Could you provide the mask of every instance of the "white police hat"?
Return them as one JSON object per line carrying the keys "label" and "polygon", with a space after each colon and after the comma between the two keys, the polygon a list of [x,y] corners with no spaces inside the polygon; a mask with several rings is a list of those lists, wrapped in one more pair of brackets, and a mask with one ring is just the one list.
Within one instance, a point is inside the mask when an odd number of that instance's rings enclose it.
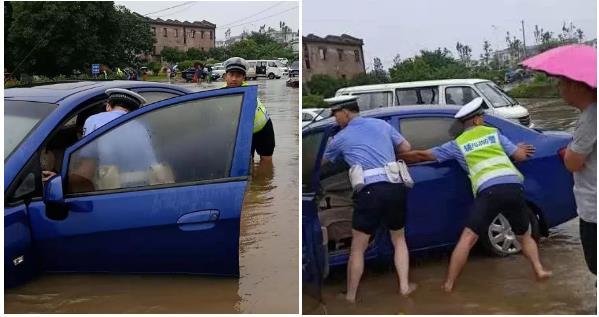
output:
{"label": "white police hat", "polygon": [[484,113],[484,110],[482,106],[483,100],[481,97],[477,97],[465,105],[458,111],[454,117],[454,118],[462,120],[465,120],[477,115],[480,115]]}
{"label": "white police hat", "polygon": [[357,101],[359,97],[357,96],[345,95],[341,95],[343,96],[338,96],[330,98],[324,99],[325,102],[329,104],[329,107],[331,111],[331,113],[333,113],[338,110],[349,107],[360,110]]}
{"label": "white police hat", "polygon": [[248,64],[245,60],[245,59],[238,57],[231,57],[224,62],[225,71],[227,72],[232,71],[240,71],[244,73],[245,74],[247,70],[248,66]]}
{"label": "white police hat", "polygon": [[122,103],[126,108],[130,108],[137,109],[142,105],[148,102],[146,99],[139,94],[130,90],[121,88],[111,88],[106,90],[105,92],[108,96],[108,102]]}

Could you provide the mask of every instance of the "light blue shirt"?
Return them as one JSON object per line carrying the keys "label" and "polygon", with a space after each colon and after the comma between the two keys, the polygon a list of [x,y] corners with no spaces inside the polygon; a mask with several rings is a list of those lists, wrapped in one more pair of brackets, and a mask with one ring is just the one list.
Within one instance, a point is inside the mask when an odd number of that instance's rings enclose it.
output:
{"label": "light blue shirt", "polygon": [[[144,125],[137,120],[133,120],[123,124],[116,128],[104,134],[82,148],[80,152],[80,156],[93,158],[97,159],[98,165],[114,165],[118,166],[121,172],[126,172],[146,170],[152,165],[157,163],[157,159],[154,151],[149,133]],[[87,136],[95,130],[125,114],[125,111],[113,110],[114,111],[100,113],[89,117],[84,124],[84,136]]]}
{"label": "light blue shirt", "polygon": [[[460,151],[456,141],[452,140],[445,143],[432,149],[433,154],[438,162],[442,162],[453,159],[457,160],[461,167],[467,172],[468,170],[465,157],[461,151]],[[479,192],[491,186],[500,184],[511,183],[523,184],[521,180],[518,176],[501,176],[490,179],[482,184],[481,185],[478,190]],[[508,156],[513,155],[517,149],[517,146],[513,144],[510,140],[501,134],[498,131],[500,142],[504,150]],[[465,130],[472,129],[470,128]]]}
{"label": "light blue shirt", "polygon": [[[405,139],[398,131],[385,121],[380,119],[357,117],[350,121],[346,127],[336,134],[328,145],[324,154],[324,159],[334,162],[341,158],[345,160],[350,166],[357,165],[361,165],[364,170],[383,167],[387,163],[396,161],[395,150],[395,146],[401,144]],[[369,176],[365,178],[365,185],[388,180],[385,174]]]}

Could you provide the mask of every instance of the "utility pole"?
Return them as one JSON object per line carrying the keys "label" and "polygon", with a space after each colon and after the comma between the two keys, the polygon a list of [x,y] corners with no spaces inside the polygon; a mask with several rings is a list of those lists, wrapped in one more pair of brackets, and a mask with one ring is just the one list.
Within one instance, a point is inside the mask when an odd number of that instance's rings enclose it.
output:
{"label": "utility pole", "polygon": [[524,57],[526,58],[527,54],[526,56],[526,48],[525,35],[524,20],[521,21],[522,25],[522,29],[523,43],[523,47]]}

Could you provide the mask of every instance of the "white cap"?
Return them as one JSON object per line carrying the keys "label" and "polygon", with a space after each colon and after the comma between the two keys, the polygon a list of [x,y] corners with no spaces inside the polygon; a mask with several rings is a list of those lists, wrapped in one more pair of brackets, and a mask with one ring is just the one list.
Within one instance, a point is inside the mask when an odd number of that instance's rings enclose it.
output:
{"label": "white cap", "polygon": [[475,115],[478,115],[483,113],[482,105],[483,101],[482,97],[477,97],[465,105],[455,114],[454,118],[462,120],[464,120]]}

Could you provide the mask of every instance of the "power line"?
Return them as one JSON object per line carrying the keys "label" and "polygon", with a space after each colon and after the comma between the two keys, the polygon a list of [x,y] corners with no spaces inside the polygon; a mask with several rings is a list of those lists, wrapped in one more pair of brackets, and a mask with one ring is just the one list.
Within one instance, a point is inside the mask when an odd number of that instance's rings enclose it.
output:
{"label": "power line", "polygon": [[144,14],[143,16],[153,15],[153,14],[169,10],[175,8],[192,3],[193,3],[193,1],[189,1],[182,4],[177,5],[163,9],[148,13]]}
{"label": "power line", "polygon": [[278,2],[273,5],[265,9],[251,15],[225,24],[220,27],[223,28],[228,26],[242,21],[258,15],[271,9],[283,3],[284,2]]}
{"label": "power line", "polygon": [[199,1],[195,1],[197,2],[194,2],[189,6],[164,15],[157,16],[156,18],[162,18],[174,15],[175,14],[183,11],[188,10],[195,5],[199,3]]}
{"label": "power line", "polygon": [[[282,11],[272,15],[268,16],[255,20],[240,24],[231,26],[226,27],[228,28],[233,28],[249,24],[261,21],[278,15],[285,13],[294,9],[296,9],[300,6],[296,6],[283,11]],[[222,27],[217,27],[217,29],[221,29],[225,26],[220,26]]]}

